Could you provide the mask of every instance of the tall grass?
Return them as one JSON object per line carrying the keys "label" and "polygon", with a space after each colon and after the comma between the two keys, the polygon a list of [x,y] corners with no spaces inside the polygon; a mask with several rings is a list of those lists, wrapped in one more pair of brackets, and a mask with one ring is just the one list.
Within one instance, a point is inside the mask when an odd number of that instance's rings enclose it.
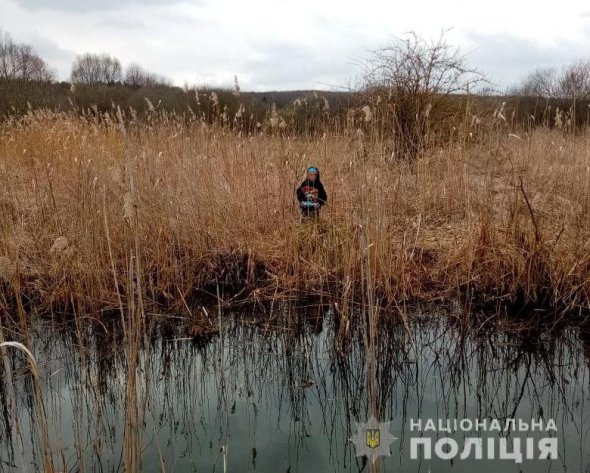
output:
{"label": "tall grass", "polygon": [[[220,285],[241,298],[288,297],[327,293],[350,300],[368,286],[366,268],[371,270],[370,288],[385,302],[442,297],[573,308],[588,307],[590,260],[587,253],[590,178],[589,133],[573,134],[541,127],[527,133],[466,116],[445,145],[434,139],[414,163],[396,160],[383,134],[351,128],[312,139],[267,133],[245,135],[220,127],[178,119],[163,113],[144,123],[129,123],[125,139],[114,115],[93,116],[37,111],[5,123],[0,130],[0,267],[3,290],[0,303],[6,308],[16,303],[47,309],[78,310],[128,308],[139,294],[150,305],[172,308]],[[293,192],[310,162],[319,166],[330,198],[319,223],[300,223]],[[141,286],[141,295],[129,285]]]}
{"label": "tall grass", "polygon": [[[39,443],[43,456],[43,464],[45,473],[55,473],[47,425],[47,417],[41,391],[38,366],[35,358],[31,351],[24,345],[20,342],[4,341],[3,333],[0,333],[0,355],[3,359],[7,382],[7,390],[10,397],[11,409],[11,423],[13,427],[12,439],[16,444],[18,439],[18,444],[22,449],[22,438],[15,406],[16,400],[12,383],[12,371],[6,353],[6,348],[9,347],[15,348],[23,352],[28,360],[33,379],[34,393],[34,403],[35,421],[38,426],[37,432],[39,437]],[[26,470],[24,459],[20,467]]]}

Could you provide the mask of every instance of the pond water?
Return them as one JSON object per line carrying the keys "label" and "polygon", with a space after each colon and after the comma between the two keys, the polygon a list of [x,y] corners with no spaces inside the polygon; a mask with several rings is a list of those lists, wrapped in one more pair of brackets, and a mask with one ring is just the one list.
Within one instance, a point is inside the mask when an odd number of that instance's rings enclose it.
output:
{"label": "pond water", "polygon": [[[370,401],[367,386],[363,337],[344,337],[330,310],[318,308],[296,317],[290,312],[271,317],[224,314],[221,332],[193,338],[190,323],[157,323],[138,351],[138,384],[132,395],[128,389],[129,374],[122,336],[114,321],[99,324],[89,319],[75,324],[39,319],[31,329],[33,350],[39,363],[41,394],[46,413],[48,438],[56,471],[123,472],[127,452],[134,450],[142,463],[136,468],[146,472],[320,472],[401,471],[405,472],[590,471],[589,363],[590,335],[576,327],[547,332],[533,329],[504,331],[490,324],[464,329],[447,315],[433,314],[413,317],[409,325],[391,323],[380,328],[376,354],[375,394]],[[28,373],[26,359],[16,350],[10,349],[20,435],[14,436],[10,422],[9,391],[3,383],[0,398],[0,471],[43,471],[32,378]],[[473,453],[465,458],[442,459],[436,456],[411,458],[411,436],[432,437],[432,445],[443,436],[456,439],[462,452],[465,437],[501,438],[534,437],[536,441],[547,434],[557,440],[557,459],[523,459],[522,464],[510,459],[477,459]],[[555,420],[555,432],[497,432],[443,431],[416,433],[410,425],[418,419],[425,425],[428,419],[492,419]],[[356,457],[355,446],[349,439],[357,434],[355,421],[366,422],[371,405],[378,419],[391,421],[390,431],[397,439],[391,443],[391,456],[380,457],[373,467],[364,457]],[[125,424],[134,432],[126,439]],[[136,409],[129,409],[129,398],[134,400]]]}

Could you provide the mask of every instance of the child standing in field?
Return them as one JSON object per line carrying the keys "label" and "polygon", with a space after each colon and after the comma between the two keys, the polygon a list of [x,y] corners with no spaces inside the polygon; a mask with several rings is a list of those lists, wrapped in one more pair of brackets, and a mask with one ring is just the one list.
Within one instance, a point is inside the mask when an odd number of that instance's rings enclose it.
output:
{"label": "child standing in field", "polygon": [[322,183],[321,183],[319,170],[316,166],[312,166],[307,169],[306,179],[303,182],[297,189],[296,193],[297,197],[303,217],[318,217],[321,208],[327,201],[327,194]]}

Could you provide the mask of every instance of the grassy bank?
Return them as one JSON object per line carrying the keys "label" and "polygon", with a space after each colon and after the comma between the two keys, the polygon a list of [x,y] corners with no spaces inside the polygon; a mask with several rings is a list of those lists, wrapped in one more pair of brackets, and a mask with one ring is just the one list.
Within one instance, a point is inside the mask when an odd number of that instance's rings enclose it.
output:
{"label": "grassy bank", "polygon": [[[484,134],[467,130],[450,144],[425,151],[415,163],[395,160],[384,139],[352,130],[312,140],[266,134],[242,136],[220,128],[159,117],[145,124],[128,124],[124,135],[115,117],[98,120],[73,115],[38,112],[3,125],[0,142],[0,270],[2,307],[33,305],[42,309],[84,310],[114,308],[127,301],[134,287],[140,287],[145,302],[169,308],[198,296],[198,288],[213,288],[218,284],[230,286],[243,298],[281,297],[328,293],[347,301],[369,288],[388,301],[476,296],[477,300],[576,308],[588,306],[590,267],[587,246],[589,236],[590,134],[569,135],[557,130],[539,128],[528,134],[490,127]],[[330,199],[319,224],[300,224],[293,193],[309,163],[318,164]]]}

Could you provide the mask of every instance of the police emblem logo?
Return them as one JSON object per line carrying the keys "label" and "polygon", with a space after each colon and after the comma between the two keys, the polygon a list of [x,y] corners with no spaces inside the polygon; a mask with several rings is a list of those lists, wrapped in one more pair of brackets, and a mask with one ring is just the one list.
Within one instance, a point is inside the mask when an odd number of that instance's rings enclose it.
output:
{"label": "police emblem logo", "polygon": [[390,446],[397,438],[391,434],[390,430],[391,426],[391,422],[378,422],[374,416],[371,416],[367,423],[360,423],[356,422],[356,431],[354,436],[349,439],[355,446],[357,456],[366,456],[374,464],[380,456],[391,456]]}
{"label": "police emblem logo", "polygon": [[380,429],[367,429],[366,432],[366,446],[371,449],[374,449],[380,446]]}

